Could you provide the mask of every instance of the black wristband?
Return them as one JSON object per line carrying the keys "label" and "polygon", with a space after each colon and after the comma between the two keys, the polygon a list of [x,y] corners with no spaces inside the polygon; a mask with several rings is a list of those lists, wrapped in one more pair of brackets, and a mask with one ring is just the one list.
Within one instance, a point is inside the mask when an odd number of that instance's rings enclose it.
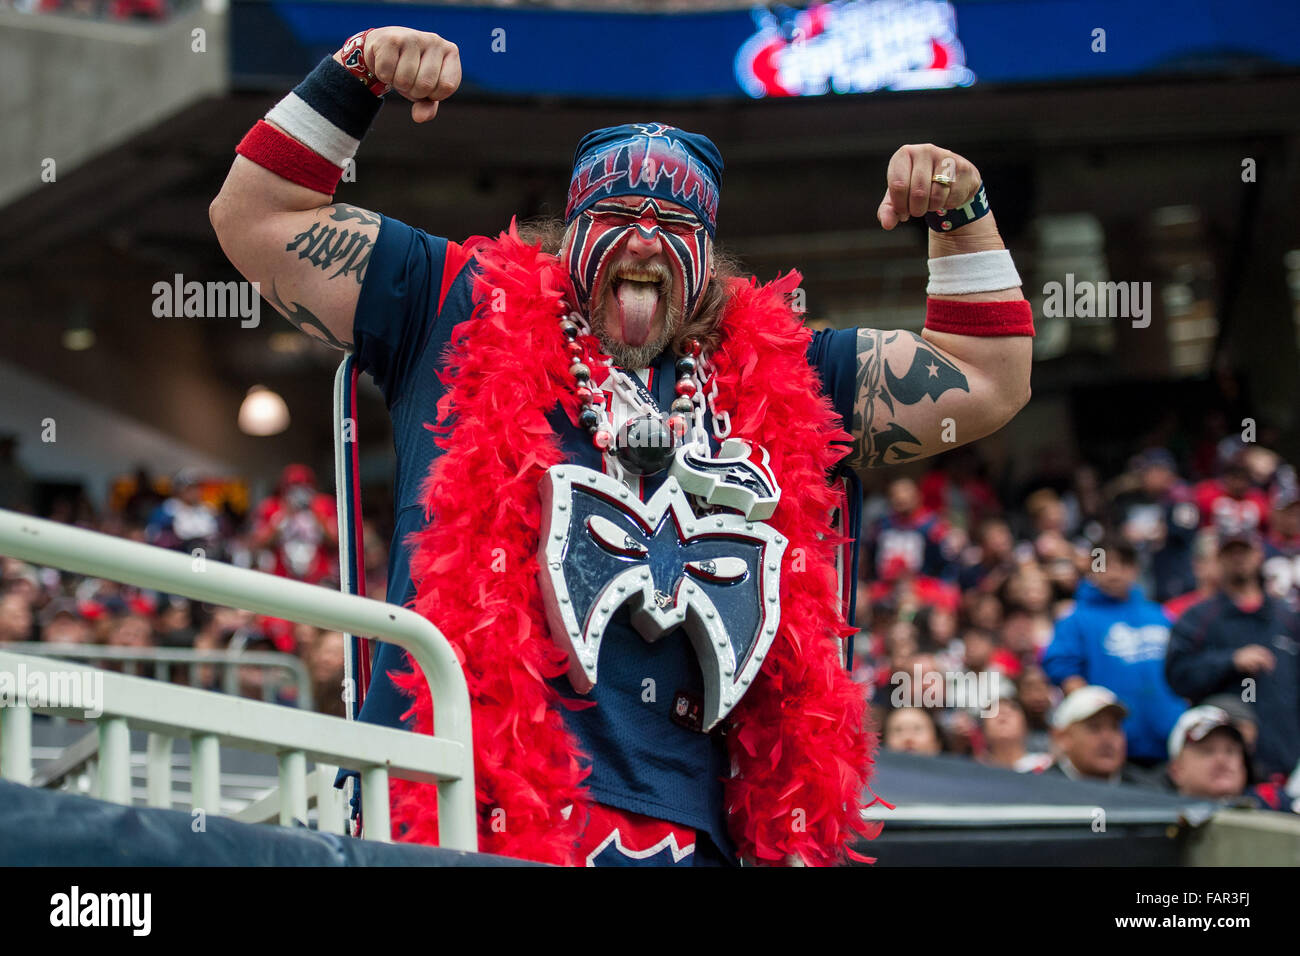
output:
{"label": "black wristband", "polygon": [[346,68],[328,56],[294,88],[294,93],[320,115],[347,135],[358,140],[364,137],[383,104],[383,99],[376,96]]}
{"label": "black wristband", "polygon": [[925,220],[930,229],[941,234],[950,232],[977,220],[991,212],[987,199],[984,185],[981,183],[974,197],[965,206],[925,213]]}

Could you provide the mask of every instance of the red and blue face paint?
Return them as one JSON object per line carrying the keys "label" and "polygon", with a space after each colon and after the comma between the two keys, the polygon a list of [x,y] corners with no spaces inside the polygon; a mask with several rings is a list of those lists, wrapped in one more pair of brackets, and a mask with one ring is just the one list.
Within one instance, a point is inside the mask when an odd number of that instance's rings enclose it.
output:
{"label": "red and blue face paint", "polygon": [[580,307],[589,312],[604,280],[604,271],[634,234],[649,242],[658,239],[677,281],[678,303],[683,318],[692,316],[711,271],[711,243],[716,223],[722,160],[715,145],[705,136],[658,123],[639,123],[597,130],[584,137],[576,150],[564,221],[571,227],[565,248],[571,278]]}
{"label": "red and blue face paint", "polygon": [[656,199],[646,198],[637,205],[611,200],[597,203],[580,214],[574,225],[565,248],[570,277],[581,309],[589,312],[592,297],[602,285],[607,267],[634,235],[647,242],[657,239],[674,277],[678,300],[675,305],[683,319],[692,316],[711,272],[711,242],[704,224],[692,213],[663,207]]}

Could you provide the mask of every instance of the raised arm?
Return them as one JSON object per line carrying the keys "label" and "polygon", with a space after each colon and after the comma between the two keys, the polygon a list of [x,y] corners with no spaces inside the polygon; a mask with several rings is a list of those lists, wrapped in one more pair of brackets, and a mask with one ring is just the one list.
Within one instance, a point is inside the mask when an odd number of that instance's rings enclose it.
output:
{"label": "raised arm", "polygon": [[389,26],[360,34],[334,55],[333,62],[323,62],[244,139],[223,186],[210,206],[210,221],[229,260],[247,280],[258,283],[261,294],[298,329],[326,344],[343,350],[352,346],[354,317],[362,282],[379,230],[380,216],[356,206],[332,202],[333,190],[383,101],[379,98],[388,86],[412,101],[412,118],[419,123],[434,117],[439,103],[457,89],[461,75],[457,46],[435,34]]}
{"label": "raised arm", "polygon": [[[939,287],[976,287],[981,292],[929,293],[926,328],[920,333],[859,328],[857,339],[857,389],[852,430],[854,442],[849,464],[859,470],[904,462],[943,452],[992,433],[1010,420],[1029,398],[1032,343],[1027,306],[1017,280],[1009,263],[982,257],[976,270],[969,259],[939,263],[943,258],[1005,249],[991,212],[972,221],[944,233],[928,230],[932,277],[943,274]],[[953,218],[960,223],[962,206],[970,216],[981,181],[977,168],[953,152],[929,144],[901,147],[889,163],[887,192],[877,214],[885,230],[931,211],[953,211]],[[952,183],[931,182],[936,174]]]}

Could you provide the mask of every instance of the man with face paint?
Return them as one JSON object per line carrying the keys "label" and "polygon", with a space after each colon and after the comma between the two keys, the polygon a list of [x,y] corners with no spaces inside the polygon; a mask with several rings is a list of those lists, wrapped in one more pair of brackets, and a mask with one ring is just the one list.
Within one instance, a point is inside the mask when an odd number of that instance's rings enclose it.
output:
{"label": "man with face paint", "polygon": [[[999,429],[1028,400],[1032,318],[973,164],[933,144],[902,146],[889,161],[877,219],[887,231],[912,218],[927,219],[931,276],[923,333],[858,328],[810,333],[790,307],[798,274],[760,286],[714,252],[723,159],[707,136],[648,121],[588,132],[576,149],[563,222],[456,243],[331,198],[389,89],[411,101],[414,121],[428,121],[461,81],[457,47],[438,35],[389,26],[351,37],[247,134],[210,216],[229,259],[293,325],[322,342],[354,353],[385,394],[393,421],[398,468],[388,598],[428,616],[457,648],[470,681],[482,850],[579,865],[827,864],[842,861],[863,835],[873,740],[860,691],[843,668],[854,573],[846,551],[859,498],[854,473],[941,452]],[[398,647],[382,644],[360,719],[432,731],[428,690]],[[400,839],[434,842],[436,810],[429,788],[393,783],[393,820]],[[601,589],[589,609],[577,593],[587,585]]]}

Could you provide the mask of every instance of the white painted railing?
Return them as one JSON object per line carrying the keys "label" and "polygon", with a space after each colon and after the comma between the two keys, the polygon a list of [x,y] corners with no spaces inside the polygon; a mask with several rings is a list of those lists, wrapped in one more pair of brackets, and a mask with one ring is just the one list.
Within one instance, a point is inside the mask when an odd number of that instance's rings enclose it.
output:
{"label": "white painted railing", "polygon": [[[31,712],[97,719],[99,732],[98,793],[103,800],[129,803],[129,729],[148,730],[149,799],[170,790],[170,781],[155,779],[170,767],[171,739],[191,739],[194,807],[216,814],[219,806],[219,745],[278,755],[280,762],[280,821],[306,820],[308,797],[306,760],[358,769],[362,779],[362,809],[367,839],[389,841],[388,775],[438,786],[440,845],[451,849],[476,850],[477,844],[469,698],[463,672],[448,642],[429,621],[407,609],[213,561],[196,562],[188,555],[0,510],[0,554],[39,564],[340,631],[367,635],[400,645],[411,653],[429,682],[433,700],[436,738],[225,695],[86,668],[75,669],[55,660],[0,652],[0,674],[25,677],[14,706],[0,706],[0,776],[27,784],[31,779]],[[85,713],[84,702],[34,698],[33,688],[71,688],[70,677],[84,673],[103,681],[99,715]]]}
{"label": "white painted railing", "polygon": [[[294,655],[280,652],[215,650],[175,647],[135,647],[37,642],[6,643],[3,648],[11,653],[77,660],[103,669],[109,663],[123,664],[126,674],[138,677],[141,664],[152,667],[155,679],[170,683],[173,666],[187,670],[189,686],[199,687],[200,668],[209,667],[223,672],[220,682],[222,693],[239,696],[239,671],[243,668],[252,668],[263,672],[262,699],[271,703],[282,685],[291,681],[296,690],[294,705],[307,710],[314,709],[310,676],[302,660]],[[280,680],[268,679],[275,674]]]}

